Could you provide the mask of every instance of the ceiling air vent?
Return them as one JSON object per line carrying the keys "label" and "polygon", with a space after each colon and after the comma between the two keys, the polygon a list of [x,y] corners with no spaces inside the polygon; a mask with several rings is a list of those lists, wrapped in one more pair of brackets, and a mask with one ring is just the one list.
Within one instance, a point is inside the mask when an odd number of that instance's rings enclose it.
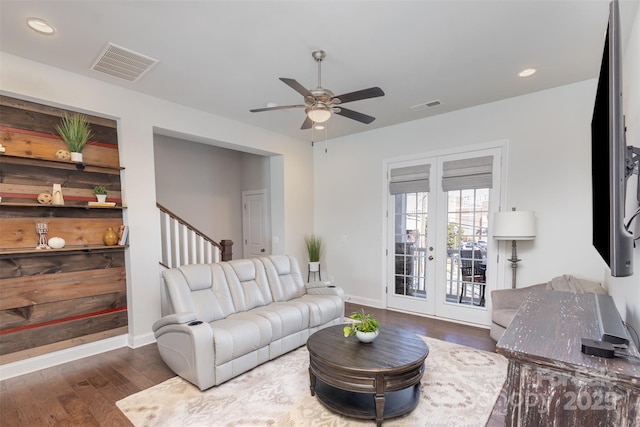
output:
{"label": "ceiling air vent", "polygon": [[132,82],[136,82],[140,78],[156,65],[159,61],[149,57],[111,43],[108,43],[91,68],[92,70]]}
{"label": "ceiling air vent", "polygon": [[426,109],[429,108],[438,106],[442,104],[440,100],[435,100],[416,105],[409,107],[414,111],[421,111]]}

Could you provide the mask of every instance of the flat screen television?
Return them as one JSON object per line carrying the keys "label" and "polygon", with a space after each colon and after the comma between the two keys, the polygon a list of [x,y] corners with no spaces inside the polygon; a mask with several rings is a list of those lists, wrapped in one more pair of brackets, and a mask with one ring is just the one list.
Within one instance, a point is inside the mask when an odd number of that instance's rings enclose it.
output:
{"label": "flat screen television", "polygon": [[601,65],[591,126],[592,136],[592,184],[593,244],[610,268],[612,276],[620,277],[633,275],[633,237],[625,228],[624,222],[627,173],[627,152],[623,111],[622,86],[622,65],[620,15],[618,1],[614,0],[610,5],[609,19]]}

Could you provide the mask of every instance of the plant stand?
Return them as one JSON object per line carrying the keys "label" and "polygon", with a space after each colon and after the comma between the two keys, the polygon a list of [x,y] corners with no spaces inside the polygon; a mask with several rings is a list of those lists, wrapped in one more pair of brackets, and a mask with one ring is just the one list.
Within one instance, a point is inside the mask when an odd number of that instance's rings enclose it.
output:
{"label": "plant stand", "polygon": [[316,273],[318,276],[318,280],[321,281],[320,263],[318,262],[311,262],[309,263],[308,264],[308,277],[307,282],[310,282],[310,276],[313,272],[314,276],[314,282],[316,278]]}

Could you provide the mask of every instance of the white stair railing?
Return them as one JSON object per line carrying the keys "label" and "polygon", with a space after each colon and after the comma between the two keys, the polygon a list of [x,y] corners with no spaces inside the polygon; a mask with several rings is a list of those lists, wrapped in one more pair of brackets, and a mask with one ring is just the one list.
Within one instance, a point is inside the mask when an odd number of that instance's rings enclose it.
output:
{"label": "white stair railing", "polygon": [[157,205],[160,210],[161,226],[161,234],[162,256],[161,264],[168,268],[175,268],[183,265],[201,263],[211,263],[229,260],[231,259],[231,250],[233,242],[230,240],[222,240],[219,244],[177,216],[158,203]]}

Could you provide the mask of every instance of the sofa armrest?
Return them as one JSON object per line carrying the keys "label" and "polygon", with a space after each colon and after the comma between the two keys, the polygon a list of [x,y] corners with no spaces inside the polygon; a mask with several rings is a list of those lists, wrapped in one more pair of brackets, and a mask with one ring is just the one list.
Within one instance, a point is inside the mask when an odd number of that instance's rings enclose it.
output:
{"label": "sofa armrest", "polygon": [[317,288],[324,288],[328,287],[333,286],[332,282],[330,281],[313,281],[315,282],[310,282],[305,284],[305,287],[308,291],[308,289]]}
{"label": "sofa armrest", "polygon": [[309,287],[308,286],[306,290],[308,295],[334,295],[339,296],[344,301],[344,290],[340,287],[329,284],[328,285]]}
{"label": "sofa armrest", "polygon": [[164,362],[178,375],[204,390],[216,385],[215,364],[215,357],[212,328],[208,323],[197,321],[195,313],[176,313],[162,318],[153,325],[154,333],[160,354]]}
{"label": "sofa armrest", "polygon": [[167,325],[176,324],[187,324],[193,322],[197,320],[196,313],[192,312],[183,312],[181,313],[175,313],[164,317],[160,319],[153,324],[152,329],[154,333],[158,330]]}

